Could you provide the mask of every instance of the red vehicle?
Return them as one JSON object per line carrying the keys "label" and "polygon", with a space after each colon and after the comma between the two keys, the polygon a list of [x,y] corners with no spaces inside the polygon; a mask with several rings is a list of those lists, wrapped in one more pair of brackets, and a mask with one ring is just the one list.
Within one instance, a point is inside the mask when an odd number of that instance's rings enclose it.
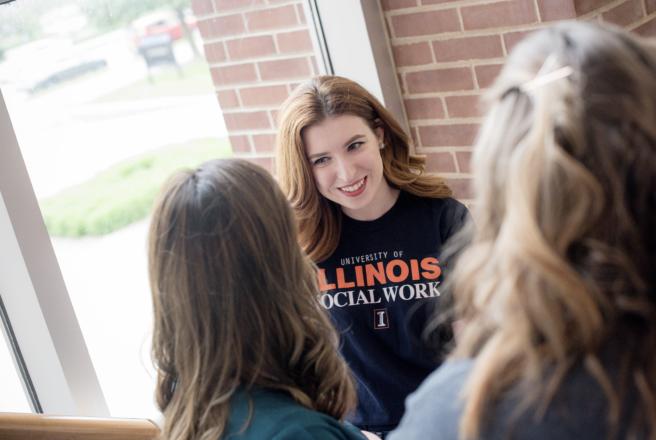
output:
{"label": "red vehicle", "polygon": [[[142,16],[132,22],[132,27],[135,33],[135,45],[140,48],[143,39],[150,40],[149,37],[167,35],[171,41],[176,41],[184,36],[184,30],[176,11],[172,9],[165,9],[152,12]],[[196,29],[197,25],[195,17],[187,9],[183,14],[184,22],[190,30]]]}

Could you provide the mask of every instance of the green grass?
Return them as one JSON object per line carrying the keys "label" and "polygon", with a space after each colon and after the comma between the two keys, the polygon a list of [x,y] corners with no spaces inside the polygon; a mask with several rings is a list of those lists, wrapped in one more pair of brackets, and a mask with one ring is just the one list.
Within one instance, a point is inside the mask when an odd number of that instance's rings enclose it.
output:
{"label": "green grass", "polygon": [[153,202],[165,180],[177,169],[194,167],[209,159],[231,156],[231,148],[228,140],[200,139],[188,143],[171,145],[138,156],[115,165],[97,175],[88,181],[65,190],[41,202],[41,207],[47,227],[51,235],[67,237],[100,236],[114,231],[146,217],[151,210]]}
{"label": "green grass", "polygon": [[98,98],[92,102],[99,103],[147,99],[170,96],[183,96],[203,94],[212,94],[214,89],[208,66],[205,61],[199,59],[181,66],[181,75],[173,66],[160,66],[152,73],[152,81],[143,79]]}

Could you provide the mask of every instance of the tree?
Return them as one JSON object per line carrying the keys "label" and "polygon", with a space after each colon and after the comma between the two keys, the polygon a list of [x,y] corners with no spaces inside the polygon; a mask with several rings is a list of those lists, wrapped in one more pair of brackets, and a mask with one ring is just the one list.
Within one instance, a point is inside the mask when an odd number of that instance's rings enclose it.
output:
{"label": "tree", "polygon": [[190,7],[190,0],[142,0],[138,1],[130,0],[86,0],[81,6],[87,14],[89,18],[99,30],[107,31],[127,27],[136,19],[146,13],[158,9],[165,8],[169,8],[174,10],[182,28],[185,36],[189,43],[195,56],[199,56],[199,51],[192,37],[191,31],[186,23],[184,11]]}
{"label": "tree", "polygon": [[32,0],[24,2],[0,5],[0,48],[4,50],[30,41],[39,38],[42,34],[39,21],[41,16],[46,13],[57,7],[56,3],[49,0]]}
{"label": "tree", "polygon": [[97,29],[103,31],[108,31],[123,28],[128,26],[137,18],[143,14],[163,6],[167,6],[168,0],[141,0],[137,1],[131,0],[87,0],[80,5],[83,10]]}

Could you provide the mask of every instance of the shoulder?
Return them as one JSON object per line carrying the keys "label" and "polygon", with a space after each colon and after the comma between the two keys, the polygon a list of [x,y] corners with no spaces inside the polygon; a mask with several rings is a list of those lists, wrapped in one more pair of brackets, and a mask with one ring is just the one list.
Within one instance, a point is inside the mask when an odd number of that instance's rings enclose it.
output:
{"label": "shoulder", "polygon": [[429,376],[426,379],[414,393],[409,396],[406,402],[407,409],[417,409],[421,407],[438,407],[450,413],[458,412],[462,407],[461,391],[473,367],[473,361],[469,359],[462,360],[449,360]]}
{"label": "shoulder", "polygon": [[407,398],[405,414],[398,428],[389,436],[389,440],[416,439],[431,438],[437,432],[441,433],[443,439],[454,440],[458,438],[458,425],[464,401],[460,395],[473,364],[471,360],[454,360],[445,363],[427,378],[417,390]]}
{"label": "shoulder", "polygon": [[465,205],[458,201],[452,198],[444,198],[443,201],[442,207],[438,208],[440,210],[439,219],[440,217],[439,226],[443,240],[447,240],[464,227],[466,223],[470,220],[469,212]]}
{"label": "shoulder", "polygon": [[447,221],[454,222],[462,222],[469,216],[469,212],[466,206],[462,203],[455,199],[450,197],[444,198],[431,198],[431,205],[433,210],[440,215],[440,217]]}
{"label": "shoulder", "polygon": [[356,427],[347,423],[341,422],[325,415],[317,413],[319,415],[324,417],[308,418],[304,418],[290,417],[278,432],[271,438],[277,440],[365,440],[364,437]]}
{"label": "shoulder", "polygon": [[[229,432],[232,434],[226,438],[244,439],[257,439],[266,438],[279,440],[296,439],[356,440],[363,439],[358,430],[343,423],[327,415],[303,406],[284,393],[272,390],[258,390],[248,393],[242,392],[233,399]],[[250,410],[252,404],[252,416],[248,419]],[[248,420],[245,430],[244,423]]]}
{"label": "shoulder", "polygon": [[[597,422],[607,417],[608,410],[607,403],[600,385],[580,366],[569,373],[549,404],[543,416],[538,417],[537,407],[532,406],[522,411],[516,411],[521,400],[522,391],[519,387],[511,389],[498,398],[483,428],[483,438],[492,439],[519,438],[544,439],[593,439],[609,437],[605,424]],[[443,440],[457,440],[459,436],[458,429],[463,408],[465,403],[462,392],[473,369],[473,360],[460,360],[448,362],[428,377],[415,393],[409,396],[406,402],[406,412],[398,428],[389,436],[387,440],[407,440],[433,438],[438,432]],[[626,426],[620,422],[619,431],[625,433]],[[581,404],[581,396],[585,396],[585,405]],[[625,438],[624,434],[616,438]]]}
{"label": "shoulder", "polygon": [[402,189],[400,194],[401,200],[405,205],[416,205],[428,207],[433,210],[458,213],[462,215],[466,214],[468,212],[466,206],[457,200],[451,197],[439,197],[419,196]]}
{"label": "shoulder", "polygon": [[462,219],[468,215],[468,211],[465,205],[452,197],[443,197],[439,198],[435,197],[428,197],[415,195],[406,191],[402,190],[403,199],[406,204],[426,207],[435,213],[441,216],[446,216],[452,218],[457,218]]}
{"label": "shoulder", "polygon": [[443,198],[421,197],[410,195],[415,201],[414,203],[423,203],[429,211],[434,223],[438,226],[440,236],[443,242],[460,230],[468,220],[470,216],[467,208],[464,204],[453,198],[449,197]]}

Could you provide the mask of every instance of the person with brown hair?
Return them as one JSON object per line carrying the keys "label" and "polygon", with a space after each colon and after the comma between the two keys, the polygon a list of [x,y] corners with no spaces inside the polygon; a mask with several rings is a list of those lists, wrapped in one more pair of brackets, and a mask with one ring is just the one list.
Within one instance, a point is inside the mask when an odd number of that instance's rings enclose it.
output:
{"label": "person with brown hair", "polygon": [[464,322],[452,357],[409,398],[403,422],[389,439],[577,439],[656,439],[656,232],[656,45],[618,28],[583,22],[568,22],[534,33],[514,49],[487,97],[491,105],[474,151],[476,229],[461,235],[466,244],[451,275],[456,314]]}
{"label": "person with brown hair", "polygon": [[439,304],[441,275],[444,267],[440,252],[443,243],[460,227],[467,215],[466,207],[450,197],[452,192],[442,178],[425,172],[425,159],[412,153],[410,139],[395,119],[369,92],[353,81],[338,76],[320,76],[298,87],[281,108],[277,145],[278,181],[294,207],[299,224],[299,243],[319,267],[318,276],[322,303],[330,312],[336,327],[342,335],[342,352],[355,376],[358,396],[358,409],[351,420],[359,427],[384,435],[398,424],[403,410],[403,401],[440,362],[440,352],[450,337],[450,326],[442,326],[443,334],[429,345],[422,340],[422,332],[433,306]]}
{"label": "person with brown hair", "polygon": [[205,163],[195,170],[177,172],[167,183],[153,213],[149,239],[149,269],[154,311],[153,357],[157,372],[156,399],[165,419],[161,436],[167,440],[266,439],[364,439],[356,428],[340,421],[355,404],[355,392],[347,366],[337,351],[338,338],[326,314],[317,301],[318,293],[314,265],[298,246],[295,220],[290,206],[274,180],[264,169],[243,160],[216,160]]}

